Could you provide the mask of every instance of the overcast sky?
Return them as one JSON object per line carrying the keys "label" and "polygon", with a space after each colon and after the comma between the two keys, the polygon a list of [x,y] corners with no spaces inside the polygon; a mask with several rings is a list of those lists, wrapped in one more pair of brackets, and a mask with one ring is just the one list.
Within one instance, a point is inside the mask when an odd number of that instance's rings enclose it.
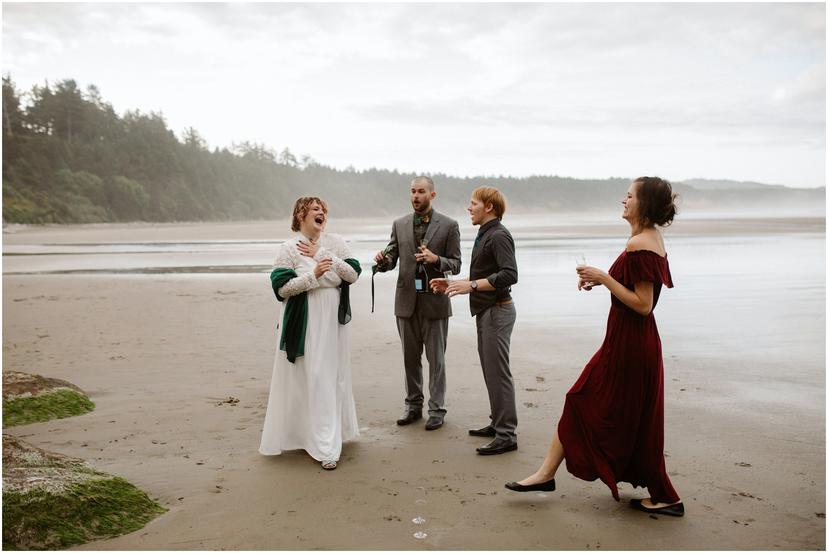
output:
{"label": "overcast sky", "polygon": [[808,187],[826,185],[825,4],[132,4],[87,4],[3,3],[3,70],[22,88],[73,77],[82,88],[93,83],[120,114],[129,109],[161,112],[178,136],[185,127],[196,127],[212,148],[246,140],[309,155],[324,164],[460,175],[508,175],[553,174],[583,178],[630,177],[652,173],[671,179],[724,178]]}

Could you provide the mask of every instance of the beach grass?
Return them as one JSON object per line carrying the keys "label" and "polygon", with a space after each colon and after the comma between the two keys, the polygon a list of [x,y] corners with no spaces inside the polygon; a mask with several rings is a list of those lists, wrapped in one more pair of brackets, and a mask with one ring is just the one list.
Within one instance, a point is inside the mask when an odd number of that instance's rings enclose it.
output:
{"label": "beach grass", "polygon": [[25,492],[3,491],[3,549],[49,550],[66,548],[97,539],[114,537],[137,530],[154,518],[168,510],[150,498],[142,491],[120,477],[111,477],[84,481],[72,484],[57,492],[41,489],[33,489]]}
{"label": "beach grass", "polygon": [[33,396],[26,396],[3,399],[3,428],[8,427],[62,418],[84,414],[93,410],[95,405],[86,395],[78,391],[70,389],[57,389],[49,392]]}

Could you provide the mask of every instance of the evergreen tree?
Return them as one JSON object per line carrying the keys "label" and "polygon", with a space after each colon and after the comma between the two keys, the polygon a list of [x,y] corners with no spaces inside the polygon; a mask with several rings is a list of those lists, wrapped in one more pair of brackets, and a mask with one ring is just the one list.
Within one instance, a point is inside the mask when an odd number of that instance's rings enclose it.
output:
{"label": "evergreen tree", "polygon": [[[120,221],[180,221],[266,219],[288,217],[295,197],[311,195],[325,198],[336,217],[352,217],[401,213],[409,209],[407,188],[414,174],[373,168],[359,171],[352,166],[340,170],[320,164],[310,156],[293,154],[287,146],[278,152],[263,144],[245,141],[228,148],[209,150],[204,139],[193,126],[183,130],[180,141],[160,113],[127,111],[120,117],[93,84],[83,90],[71,78],[51,85],[47,82],[24,93],[18,92],[10,75],[4,75],[2,84],[3,136],[3,220],[7,223],[78,223]],[[462,211],[473,188],[483,184],[497,186],[509,197],[510,205],[542,211],[575,210],[614,205],[627,185],[627,179],[579,180],[554,176],[463,178],[432,174],[439,187],[441,210]],[[750,190],[755,201],[824,202],[824,190],[794,190],[761,186]],[[745,204],[745,196],[732,190],[704,190],[706,201]],[[676,190],[685,195],[693,189],[677,183]]]}

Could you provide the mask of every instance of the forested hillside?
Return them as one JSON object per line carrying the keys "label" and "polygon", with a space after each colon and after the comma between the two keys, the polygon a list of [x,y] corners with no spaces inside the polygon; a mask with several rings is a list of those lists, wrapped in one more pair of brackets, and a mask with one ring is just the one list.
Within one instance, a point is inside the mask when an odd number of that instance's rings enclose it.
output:
{"label": "forested hillside", "polygon": [[[73,79],[35,87],[25,92],[18,91],[10,76],[4,76],[2,87],[3,117],[3,219],[5,223],[82,223],[128,221],[185,221],[270,219],[288,216],[293,200],[300,195],[316,195],[327,199],[340,217],[398,213],[407,208],[407,186],[414,175],[385,169],[339,170],[321,164],[306,156],[298,156],[285,147],[280,153],[262,144],[243,142],[228,148],[209,149],[195,128],[187,128],[178,138],[161,114],[128,111],[119,116],[93,85],[82,90]],[[621,199],[631,175],[616,179],[587,180],[550,176],[519,178],[492,176],[461,178],[431,174],[438,185],[442,209],[457,209],[466,204],[471,189],[482,184],[497,186],[505,192],[513,209],[565,211],[609,208]],[[703,207],[743,206],[761,203],[772,205],[824,202],[824,189],[806,190],[757,185],[745,188],[706,180],[700,189],[675,182],[686,203]]]}

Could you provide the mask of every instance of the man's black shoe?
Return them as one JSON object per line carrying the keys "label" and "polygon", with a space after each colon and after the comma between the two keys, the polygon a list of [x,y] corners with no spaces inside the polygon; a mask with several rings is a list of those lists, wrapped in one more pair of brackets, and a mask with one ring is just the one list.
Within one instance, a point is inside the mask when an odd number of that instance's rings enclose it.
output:
{"label": "man's black shoe", "polygon": [[471,429],[467,432],[472,436],[483,437],[495,437],[496,433],[494,428],[490,425],[479,429]]}
{"label": "man's black shoe", "polygon": [[516,441],[509,441],[501,438],[497,438],[485,446],[480,447],[476,449],[477,453],[481,455],[493,455],[500,454],[511,451],[517,450],[518,446]]}
{"label": "man's black shoe", "polygon": [[439,416],[429,416],[429,417],[425,425],[425,430],[429,431],[437,429],[441,427],[444,422],[444,418]]}
{"label": "man's black shoe", "polygon": [[396,421],[397,425],[404,426],[412,423],[418,420],[422,419],[422,410],[412,410],[406,412],[401,418]]}

